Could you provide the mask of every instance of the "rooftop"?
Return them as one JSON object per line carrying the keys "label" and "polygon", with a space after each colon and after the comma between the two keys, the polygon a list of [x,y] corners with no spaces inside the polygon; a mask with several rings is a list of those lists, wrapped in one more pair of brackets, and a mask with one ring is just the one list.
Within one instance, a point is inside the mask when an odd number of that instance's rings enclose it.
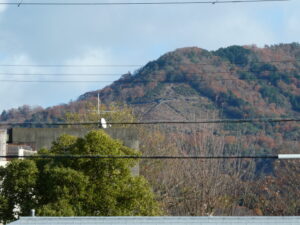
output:
{"label": "rooftop", "polygon": [[219,225],[224,224],[228,225],[233,224],[261,225],[267,224],[270,225],[300,225],[300,217],[21,217],[19,220],[11,223],[12,225],[25,224],[32,224],[36,225],[43,224],[53,224],[58,225],[62,224],[71,225],[77,224],[75,225],[90,225],[94,224],[105,225],[131,225],[129,224],[138,225],[157,225],[161,224],[166,225],[188,225],[192,224],[205,225]]}

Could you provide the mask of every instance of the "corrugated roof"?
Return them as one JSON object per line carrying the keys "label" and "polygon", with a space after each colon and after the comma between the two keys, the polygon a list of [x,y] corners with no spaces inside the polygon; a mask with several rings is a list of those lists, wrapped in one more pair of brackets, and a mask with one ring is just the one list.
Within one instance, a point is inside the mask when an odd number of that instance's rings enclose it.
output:
{"label": "corrugated roof", "polygon": [[80,225],[122,225],[161,225],[159,224],[167,225],[174,225],[172,224],[181,225],[196,225],[194,224],[203,225],[232,225],[240,224],[245,225],[300,225],[300,217],[21,217],[19,220],[11,223],[13,225],[31,224],[34,225],[46,224],[61,225],[75,225],[73,224]]}

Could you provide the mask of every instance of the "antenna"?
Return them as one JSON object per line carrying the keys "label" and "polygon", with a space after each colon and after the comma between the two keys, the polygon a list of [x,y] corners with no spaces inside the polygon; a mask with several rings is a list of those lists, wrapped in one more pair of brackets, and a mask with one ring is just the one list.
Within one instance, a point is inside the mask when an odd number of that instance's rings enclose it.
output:
{"label": "antenna", "polygon": [[113,111],[107,110],[109,111],[105,110],[107,111],[101,111],[101,103],[100,94],[98,91],[97,98],[97,114],[100,115],[106,113],[112,113],[117,111]]}

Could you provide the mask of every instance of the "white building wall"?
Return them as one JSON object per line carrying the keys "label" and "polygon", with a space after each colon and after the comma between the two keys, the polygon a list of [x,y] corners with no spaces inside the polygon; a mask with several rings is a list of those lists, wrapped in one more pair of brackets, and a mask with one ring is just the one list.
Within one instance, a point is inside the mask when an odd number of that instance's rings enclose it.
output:
{"label": "white building wall", "polygon": [[[5,156],[7,151],[7,131],[3,129],[0,129],[0,154],[1,156]],[[6,164],[6,159],[4,158],[0,158],[0,166],[5,166]]]}
{"label": "white building wall", "polygon": [[6,151],[7,139],[7,131],[3,129],[0,129],[0,155],[6,155]]}

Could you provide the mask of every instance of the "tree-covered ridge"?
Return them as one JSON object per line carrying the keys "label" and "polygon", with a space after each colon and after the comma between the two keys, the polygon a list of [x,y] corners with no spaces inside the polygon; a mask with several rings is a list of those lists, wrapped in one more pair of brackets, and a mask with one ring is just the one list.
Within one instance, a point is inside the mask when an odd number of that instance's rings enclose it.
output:
{"label": "tree-covered ridge", "polygon": [[[120,102],[133,106],[140,115],[144,114],[145,118],[151,119],[168,114],[176,118],[189,119],[189,111],[196,111],[204,107],[221,111],[219,116],[229,118],[274,117],[299,115],[300,109],[300,74],[299,70],[300,64],[300,45],[296,43],[283,44],[259,48],[255,46],[232,46],[214,51],[209,51],[198,48],[183,48],[167,53],[156,60],[149,62],[133,74],[128,73],[118,80],[100,91],[101,100],[105,103]],[[2,112],[0,121],[61,121],[65,120],[64,112],[76,113],[82,111],[87,102],[96,104],[95,99],[99,90],[81,95],[78,101],[45,109],[36,109],[28,110],[27,106]],[[173,113],[170,105],[158,110],[162,113],[155,112],[160,102],[177,101],[175,105],[185,104],[187,98],[191,103],[184,105],[191,110],[178,109],[178,113]]]}
{"label": "tree-covered ridge", "polygon": [[[157,60],[150,62],[134,74],[125,76],[111,85],[101,91],[101,96],[104,101],[124,101],[130,104],[148,104],[170,96],[174,98],[181,96],[198,96],[206,98],[217,108],[222,108],[223,116],[233,118],[248,118],[262,116],[291,116],[299,113],[300,85],[300,74],[298,71],[300,64],[298,60],[300,49],[299,44],[293,44],[289,45],[282,45],[267,47],[262,49],[252,46],[245,47],[237,46],[233,46],[226,48],[222,48],[216,51],[208,51],[196,48],[188,48],[180,49],[164,55]],[[93,95],[93,92],[84,95],[79,99],[86,99]]]}

